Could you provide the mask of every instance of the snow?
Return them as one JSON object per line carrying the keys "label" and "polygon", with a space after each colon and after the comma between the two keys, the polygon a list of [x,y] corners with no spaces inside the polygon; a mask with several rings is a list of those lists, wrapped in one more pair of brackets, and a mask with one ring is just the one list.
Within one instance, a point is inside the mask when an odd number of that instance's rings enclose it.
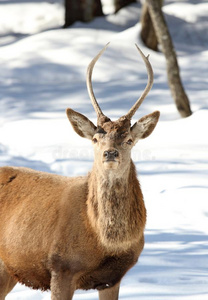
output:
{"label": "snow", "polygon": [[[68,122],[65,113],[65,108],[70,107],[84,114],[96,123],[96,117],[87,94],[85,76],[88,63],[107,42],[111,41],[110,46],[96,65],[93,76],[93,85],[96,96],[104,112],[113,119],[125,114],[144,89],[147,79],[146,70],[133,43],[138,44],[146,54],[150,53],[150,59],[155,75],[154,87],[132,121],[155,110],[161,110],[160,121],[152,135],[135,146],[132,155],[137,168],[145,199],[148,215],[145,237],[147,242],[137,265],[128,272],[121,284],[120,299],[167,300],[203,300],[208,298],[208,278],[207,274],[208,254],[208,142],[206,131],[208,124],[208,73],[207,69],[208,57],[207,15],[208,5],[205,1],[165,1],[164,11],[171,32],[178,56],[182,79],[192,107],[193,115],[185,119],[181,119],[175,107],[167,84],[165,60],[161,53],[156,53],[144,47],[139,39],[140,25],[136,23],[141,11],[140,4],[135,4],[122,10],[115,16],[100,17],[88,24],[78,22],[68,29],[61,29],[64,14],[62,1],[34,1],[0,1],[0,105],[0,165],[25,166],[40,170],[71,176],[86,174],[92,166],[93,154],[91,143],[75,134]],[[31,290],[18,284],[5,299],[10,300],[24,299],[41,300],[50,300],[50,293]],[[77,291],[73,299],[98,299],[96,291]],[[107,0],[106,11],[110,11],[110,1]]]}

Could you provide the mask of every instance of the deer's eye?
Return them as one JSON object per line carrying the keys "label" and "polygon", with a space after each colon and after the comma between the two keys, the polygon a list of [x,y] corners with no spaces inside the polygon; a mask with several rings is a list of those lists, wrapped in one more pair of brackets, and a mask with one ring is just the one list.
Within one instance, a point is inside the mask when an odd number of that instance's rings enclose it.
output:
{"label": "deer's eye", "polygon": [[130,138],[126,143],[129,145],[131,145],[133,142],[132,138],[131,140]]}
{"label": "deer's eye", "polygon": [[99,141],[95,138],[92,139],[94,140],[92,140],[94,144],[95,144]]}

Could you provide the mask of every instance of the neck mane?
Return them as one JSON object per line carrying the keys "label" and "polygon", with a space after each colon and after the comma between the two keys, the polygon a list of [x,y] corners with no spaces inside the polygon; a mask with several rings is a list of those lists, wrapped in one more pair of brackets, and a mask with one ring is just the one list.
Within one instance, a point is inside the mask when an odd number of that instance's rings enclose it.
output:
{"label": "neck mane", "polygon": [[146,213],[143,201],[143,198],[139,183],[136,176],[135,166],[131,160],[129,171],[125,173],[122,177],[117,177],[108,172],[105,175],[100,173],[94,165],[88,181],[89,187],[89,191],[87,205],[88,218],[100,241],[105,247],[113,251],[126,250],[141,237],[145,225],[146,217]]}

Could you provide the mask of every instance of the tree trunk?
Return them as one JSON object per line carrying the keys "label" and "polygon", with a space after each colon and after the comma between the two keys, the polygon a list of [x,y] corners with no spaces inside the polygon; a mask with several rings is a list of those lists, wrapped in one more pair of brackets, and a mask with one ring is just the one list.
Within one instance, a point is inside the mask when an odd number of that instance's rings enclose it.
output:
{"label": "tree trunk", "polygon": [[87,22],[92,21],[94,17],[103,15],[101,0],[65,0],[65,21],[64,28],[65,28],[71,25],[75,22],[78,21]]}
{"label": "tree trunk", "polygon": [[[145,45],[149,48],[155,51],[158,51],[158,42],[154,27],[149,13],[147,4],[148,3],[144,2],[142,7],[141,24],[141,38]],[[158,1],[162,8],[162,6],[163,0],[156,0],[154,1]]]}
{"label": "tree trunk", "polygon": [[115,13],[116,13],[122,8],[132,3],[134,3],[137,1],[135,0],[114,0]]}
{"label": "tree trunk", "polygon": [[94,17],[102,16],[104,15],[103,13],[101,0],[94,0],[94,10],[93,8],[94,13]]}
{"label": "tree trunk", "polygon": [[166,59],[167,67],[168,82],[177,108],[181,116],[184,117],[190,116],[192,114],[188,98],[184,90],[180,77],[180,73],[176,55],[175,51],[167,25],[160,5],[158,1],[152,0],[146,0],[146,1],[156,34],[158,40]]}

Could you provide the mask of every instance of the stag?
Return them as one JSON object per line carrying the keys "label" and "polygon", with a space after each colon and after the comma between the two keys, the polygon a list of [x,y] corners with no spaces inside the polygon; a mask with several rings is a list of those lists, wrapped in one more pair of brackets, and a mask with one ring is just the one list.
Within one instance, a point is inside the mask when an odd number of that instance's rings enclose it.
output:
{"label": "stag", "polygon": [[146,219],[146,211],[139,182],[136,175],[135,167],[131,159],[131,150],[138,140],[145,138],[151,134],[160,118],[158,110],[143,117],[131,127],[131,119],[152,87],[153,81],[153,72],[148,59],[136,45],[139,52],[143,59],[147,69],[148,77],[148,83],[140,98],[136,102],[127,114],[114,121],[104,115],[94,95],[91,80],[94,65],[105,50],[107,44],[95,57],[88,66],[86,82],[90,98],[97,115],[97,127],[87,117],[69,108],[65,112],[75,132],[80,136],[91,140],[94,148],[94,163],[91,171],[87,176],[71,178],[37,171],[21,167],[1,167],[0,172],[0,300],[4,299],[17,282],[36,289],[46,290],[51,289],[51,300],[71,300],[76,289],[98,289],[100,300],[118,300],[120,282],[125,273],[136,263],[144,245],[144,231]]}

